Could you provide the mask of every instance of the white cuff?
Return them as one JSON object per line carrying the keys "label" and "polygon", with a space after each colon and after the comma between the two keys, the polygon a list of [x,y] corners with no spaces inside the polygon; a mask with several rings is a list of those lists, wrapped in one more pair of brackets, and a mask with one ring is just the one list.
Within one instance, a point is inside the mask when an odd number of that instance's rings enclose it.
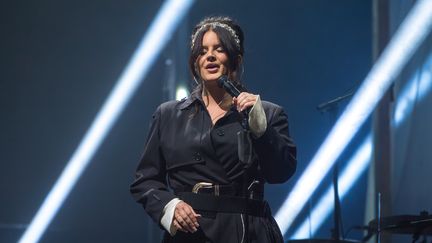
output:
{"label": "white cuff", "polygon": [[180,201],[181,203],[181,200],[177,198],[175,198],[173,199],[165,205],[163,212],[163,215],[160,222],[163,227],[169,232],[171,236],[174,236],[175,235],[177,230],[175,228],[173,224],[172,225],[174,214],[175,208]]}
{"label": "white cuff", "polygon": [[261,100],[259,94],[255,103],[251,109],[249,114],[249,118],[248,123],[249,121],[249,127],[254,136],[258,138],[263,135],[267,128],[267,124],[266,115],[263,108]]}

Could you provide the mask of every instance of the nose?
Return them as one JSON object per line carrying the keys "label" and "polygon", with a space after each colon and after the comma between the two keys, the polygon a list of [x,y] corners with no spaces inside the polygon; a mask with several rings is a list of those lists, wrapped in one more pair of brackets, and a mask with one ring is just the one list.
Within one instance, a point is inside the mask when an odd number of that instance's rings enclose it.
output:
{"label": "nose", "polygon": [[210,54],[207,56],[207,61],[212,62],[216,60],[216,58],[212,53],[208,53]]}

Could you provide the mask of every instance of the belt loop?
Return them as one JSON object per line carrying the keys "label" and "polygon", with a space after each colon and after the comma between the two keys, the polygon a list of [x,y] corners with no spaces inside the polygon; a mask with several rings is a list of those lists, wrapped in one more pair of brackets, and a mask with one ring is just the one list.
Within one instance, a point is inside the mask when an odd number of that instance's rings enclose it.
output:
{"label": "belt loop", "polygon": [[215,184],[217,185],[214,185],[214,190],[215,196],[219,196],[220,194],[219,188],[219,184]]}

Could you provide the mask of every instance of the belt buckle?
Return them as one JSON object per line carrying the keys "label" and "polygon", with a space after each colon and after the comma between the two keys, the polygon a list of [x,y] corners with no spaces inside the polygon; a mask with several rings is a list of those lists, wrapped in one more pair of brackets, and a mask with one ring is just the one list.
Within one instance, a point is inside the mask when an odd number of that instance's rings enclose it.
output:
{"label": "belt buckle", "polygon": [[200,182],[195,184],[192,190],[192,192],[198,194],[200,189],[205,188],[214,188],[214,194],[217,196],[219,196],[219,185],[213,185],[212,183],[204,182]]}

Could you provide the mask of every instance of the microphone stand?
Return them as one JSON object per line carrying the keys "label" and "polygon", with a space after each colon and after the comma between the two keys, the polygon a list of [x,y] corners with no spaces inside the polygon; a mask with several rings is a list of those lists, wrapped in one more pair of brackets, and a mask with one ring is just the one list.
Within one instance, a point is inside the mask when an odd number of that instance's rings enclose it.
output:
{"label": "microphone stand", "polygon": [[[341,241],[341,234],[340,230],[341,222],[341,205],[338,190],[338,186],[339,166],[337,160],[333,167],[333,176],[332,181],[333,179],[334,199],[334,215],[333,213],[334,221],[334,227],[332,233],[332,239],[336,242]],[[338,104],[342,101],[350,97],[355,93],[352,90],[351,92],[326,102],[322,103],[317,106],[317,110],[323,113],[328,112],[332,125],[337,119],[338,111],[339,109]]]}

